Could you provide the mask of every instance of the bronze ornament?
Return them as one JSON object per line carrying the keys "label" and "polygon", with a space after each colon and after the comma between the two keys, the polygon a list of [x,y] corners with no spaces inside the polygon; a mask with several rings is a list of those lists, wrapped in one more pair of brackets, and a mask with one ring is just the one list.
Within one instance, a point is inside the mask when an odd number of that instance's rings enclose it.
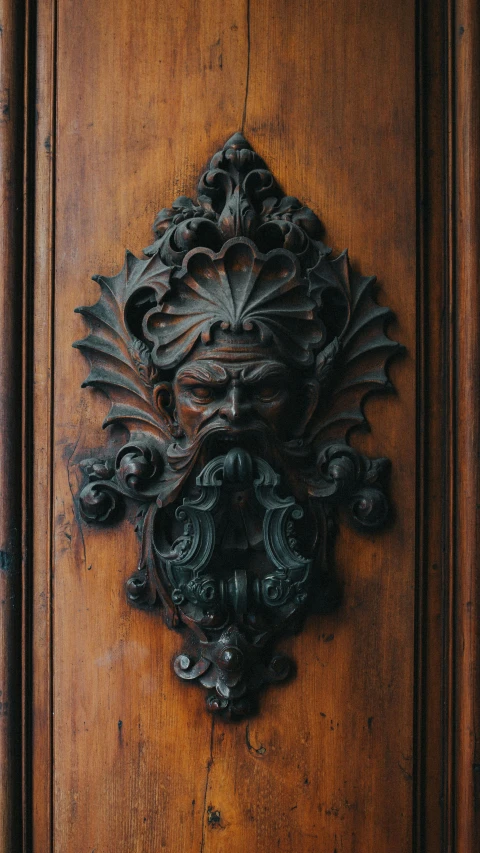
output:
{"label": "bronze ornament", "polygon": [[113,523],[126,502],[138,506],[137,528],[141,543],[139,565],[126,584],[127,600],[140,607],[160,607],[168,627],[184,629],[186,646],[173,665],[178,677],[202,684],[207,690],[207,708],[235,719],[255,711],[259,689],[292,673],[292,661],[274,651],[274,640],[283,632],[299,630],[308,612],[325,612],[336,603],[336,588],[331,558],[338,506],[343,506],[360,529],[378,529],[389,515],[384,489],[389,460],[367,458],[348,446],[349,430],[365,422],[362,403],[368,393],[390,388],[385,365],[400,346],[384,334],[391,312],[373,301],[374,279],[351,271],[346,251],[334,260],[321,239],[323,229],[316,215],[295,198],[284,195],[264,163],[239,132],[227,141],[199,182],[197,202],[183,196],[158,214],[154,224],[155,240],[141,261],[127,251],[124,268],[114,278],[96,277],[102,293],[96,305],[77,309],[90,324],[90,334],[74,344],[88,356],[92,370],[84,384],[104,391],[112,403],[104,425],[121,425],[129,439],[115,456],[83,461],[86,482],[79,496],[80,513],[87,523]]}

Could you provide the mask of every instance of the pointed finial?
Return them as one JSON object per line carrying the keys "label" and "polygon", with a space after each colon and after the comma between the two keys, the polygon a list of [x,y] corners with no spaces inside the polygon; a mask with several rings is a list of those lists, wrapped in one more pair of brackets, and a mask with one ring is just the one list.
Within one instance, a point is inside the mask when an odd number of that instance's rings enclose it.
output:
{"label": "pointed finial", "polygon": [[252,150],[252,147],[249,143],[245,138],[242,132],[235,132],[225,143],[222,149],[233,148],[239,150],[244,149],[248,149]]}

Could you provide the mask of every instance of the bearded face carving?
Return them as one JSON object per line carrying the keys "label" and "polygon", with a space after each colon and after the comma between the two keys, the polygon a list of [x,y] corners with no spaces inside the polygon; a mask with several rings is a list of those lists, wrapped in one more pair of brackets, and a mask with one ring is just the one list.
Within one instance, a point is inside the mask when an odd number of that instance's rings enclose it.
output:
{"label": "bearded face carving", "polygon": [[143,322],[144,336],[152,343],[152,359],[159,369],[175,371],[171,391],[177,427],[188,445],[192,446],[208,433],[220,433],[223,439],[247,440],[250,434],[271,432],[276,439],[287,436],[293,428],[293,406],[306,382],[301,370],[313,364],[313,348],[324,340],[326,333],[300,273],[300,266],[294,254],[276,249],[263,256],[249,239],[235,238],[228,241],[218,255],[195,248],[186,257],[173,287],[161,303],[147,312]]}
{"label": "bearded face carving", "polygon": [[182,197],[158,215],[154,227],[156,239],[140,261],[128,252],[123,270],[113,278],[97,277],[102,293],[96,306],[78,309],[90,323],[90,335],[75,344],[89,356],[92,370],[85,384],[104,390],[113,404],[104,425],[119,424],[128,431],[128,440],[114,458],[84,460],[86,483],[78,499],[83,518],[90,523],[114,522],[121,504],[133,500],[139,507],[141,550],[138,568],[125,584],[131,604],[161,608],[168,627],[184,627],[189,650],[178,656],[173,667],[180,678],[201,683],[207,690],[207,708],[235,718],[255,711],[257,694],[264,685],[285,679],[292,670],[291,661],[273,650],[278,634],[299,628],[308,610],[325,611],[335,601],[333,571],[327,560],[337,506],[345,505],[358,527],[377,528],[387,519],[387,504],[383,490],[388,460],[369,460],[347,445],[349,430],[363,422],[362,401],[367,393],[387,387],[386,362],[398,347],[383,331],[390,313],[371,298],[374,280],[351,272],[346,252],[333,261],[320,239],[322,227],[315,214],[296,199],[284,196],[263,162],[240,134],[235,134],[215,156],[199,183],[198,202]]}

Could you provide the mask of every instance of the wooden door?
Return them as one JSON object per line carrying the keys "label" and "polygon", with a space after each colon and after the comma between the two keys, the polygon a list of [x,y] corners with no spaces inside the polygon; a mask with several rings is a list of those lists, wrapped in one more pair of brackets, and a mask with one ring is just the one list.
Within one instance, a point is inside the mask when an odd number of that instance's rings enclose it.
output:
{"label": "wooden door", "polygon": [[[439,3],[281,0],[179,0],[175,3],[50,0],[13,4],[4,0],[2,88],[4,301],[2,385],[2,596],[4,644],[2,702],[2,850],[38,853],[199,852],[431,853],[476,850],[478,758],[478,585],[475,556],[478,497],[478,190],[478,11],[471,0]],[[279,647],[297,661],[296,677],[263,693],[259,715],[233,722],[207,714],[202,693],[177,679],[170,664],[182,647],[178,633],[167,629],[157,612],[136,610],[125,599],[125,583],[138,561],[138,543],[131,518],[109,529],[86,525],[78,511],[84,460],[116,445],[116,431],[99,429],[109,405],[94,389],[80,390],[89,368],[72,343],[86,333],[84,322],[73,310],[99,298],[92,274],[116,275],[127,247],[139,257],[157,212],[180,195],[194,196],[198,178],[215,151],[236,131],[242,131],[288,195],[298,197],[320,217],[335,255],[347,247],[355,272],[378,277],[377,301],[395,312],[388,333],[405,347],[388,369],[394,392],[369,399],[365,407],[371,430],[353,430],[349,443],[361,453],[392,460],[389,496],[393,510],[384,530],[366,535],[342,522],[335,543],[335,569],[343,595],[332,613],[310,615],[301,633],[283,638]]]}

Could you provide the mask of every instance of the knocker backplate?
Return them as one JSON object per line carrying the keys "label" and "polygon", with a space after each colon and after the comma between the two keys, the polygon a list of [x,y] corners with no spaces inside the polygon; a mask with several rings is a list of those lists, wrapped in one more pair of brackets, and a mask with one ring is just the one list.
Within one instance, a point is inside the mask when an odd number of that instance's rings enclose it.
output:
{"label": "knocker backplate", "polygon": [[264,162],[238,132],[217,152],[199,182],[197,201],[182,196],[156,216],[153,241],[140,260],[127,251],[123,269],[115,277],[96,276],[102,294],[94,306],[77,309],[91,326],[88,336],[74,344],[88,356],[92,370],[84,384],[105,392],[112,403],[104,426],[117,425],[125,431],[125,443],[117,454],[83,460],[85,484],[79,496],[80,511],[87,524],[119,523],[124,504],[136,505],[140,560],[126,581],[126,597],[132,605],[160,610],[168,627],[180,630],[185,645],[173,662],[179,678],[201,684],[207,691],[207,709],[235,719],[255,712],[260,690],[295,673],[294,663],[274,649],[278,636],[300,630],[307,613],[324,613],[339,603],[333,564],[333,545],[341,508],[359,529],[378,530],[389,516],[385,489],[389,466],[385,458],[369,459],[348,445],[350,430],[366,424],[362,403],[370,392],[390,389],[386,364],[399,347],[384,331],[391,312],[374,301],[375,279],[351,270],[346,250],[335,259],[322,241],[323,227],[314,212],[281,190]]}

